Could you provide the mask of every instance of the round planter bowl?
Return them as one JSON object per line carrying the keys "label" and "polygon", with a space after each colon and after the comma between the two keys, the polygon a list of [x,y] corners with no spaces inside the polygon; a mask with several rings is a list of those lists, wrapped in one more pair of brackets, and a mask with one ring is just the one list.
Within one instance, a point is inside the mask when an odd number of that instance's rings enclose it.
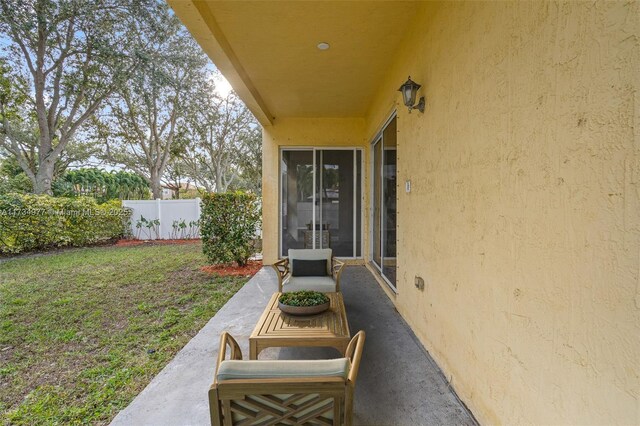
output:
{"label": "round planter bowl", "polygon": [[313,315],[321,313],[327,310],[330,306],[330,302],[325,303],[321,305],[313,306],[295,306],[285,305],[279,302],[278,303],[279,309],[283,312],[292,315],[304,316],[305,315]]}

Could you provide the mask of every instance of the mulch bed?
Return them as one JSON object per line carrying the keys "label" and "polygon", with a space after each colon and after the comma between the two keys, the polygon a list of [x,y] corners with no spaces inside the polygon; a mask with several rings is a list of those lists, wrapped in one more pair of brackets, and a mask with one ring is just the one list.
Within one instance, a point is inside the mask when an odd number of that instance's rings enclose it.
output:
{"label": "mulch bed", "polygon": [[256,274],[262,267],[262,262],[258,261],[249,261],[244,267],[240,267],[235,264],[212,265],[204,266],[199,269],[202,271],[213,275],[224,276],[243,276],[250,277]]}

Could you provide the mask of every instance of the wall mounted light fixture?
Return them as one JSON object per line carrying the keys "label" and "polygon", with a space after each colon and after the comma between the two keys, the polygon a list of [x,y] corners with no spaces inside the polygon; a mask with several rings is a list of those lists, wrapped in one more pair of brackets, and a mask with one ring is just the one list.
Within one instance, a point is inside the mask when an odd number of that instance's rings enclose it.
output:
{"label": "wall mounted light fixture", "polygon": [[417,108],[420,112],[424,113],[425,105],[425,99],[423,95],[420,99],[417,105],[415,103],[417,92],[421,85],[418,84],[411,80],[410,75],[408,79],[398,90],[402,93],[404,105],[408,107],[410,113],[412,109]]}

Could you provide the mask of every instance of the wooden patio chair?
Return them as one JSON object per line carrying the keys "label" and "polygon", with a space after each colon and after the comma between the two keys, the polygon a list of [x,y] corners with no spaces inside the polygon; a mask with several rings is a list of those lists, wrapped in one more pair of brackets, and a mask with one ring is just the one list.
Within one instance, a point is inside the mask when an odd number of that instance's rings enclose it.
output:
{"label": "wooden patio chair", "polygon": [[[216,426],[249,425],[352,425],[352,419],[354,390],[365,339],[365,331],[360,331],[353,337],[348,346],[345,358],[326,360],[277,360],[273,361],[253,360],[243,360],[240,348],[235,340],[226,332],[222,334],[214,381],[209,391],[209,400],[211,423]],[[230,350],[230,360],[225,360],[228,346]]]}
{"label": "wooden patio chair", "polygon": [[[302,290],[311,290],[325,293],[330,292],[340,292],[340,277],[344,267],[345,263],[332,256],[332,249],[289,249],[288,253],[288,257],[277,262],[272,265],[277,274],[278,280],[278,292],[288,292]],[[321,272],[312,276],[307,271],[303,270],[302,265],[306,262],[322,261],[326,259],[326,273]]]}

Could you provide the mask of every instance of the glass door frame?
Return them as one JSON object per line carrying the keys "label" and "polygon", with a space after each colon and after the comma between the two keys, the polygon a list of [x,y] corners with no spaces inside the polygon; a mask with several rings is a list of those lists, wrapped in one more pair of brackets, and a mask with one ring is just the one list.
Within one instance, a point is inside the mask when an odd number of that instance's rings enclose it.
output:
{"label": "glass door frame", "polygon": [[[384,144],[383,134],[385,130],[394,119],[397,119],[397,111],[394,110],[377,132],[370,142],[371,187],[370,192],[371,217],[370,236],[370,257],[372,266],[377,270],[380,276],[396,295],[398,291],[395,283],[393,283],[387,278],[383,272],[384,258],[384,248],[385,234],[382,229],[384,216],[384,209],[380,205],[380,232],[379,241],[376,241],[375,234],[375,209],[375,185],[376,173],[380,174],[380,202],[383,203],[384,187],[383,181],[384,171],[384,153],[385,149]],[[375,155],[376,143],[380,143],[382,156],[380,160],[380,168],[376,171],[375,160]],[[375,260],[375,245],[380,243],[380,266]],[[397,266],[397,252],[396,254],[396,268]],[[397,175],[397,162],[396,164],[396,177]],[[397,146],[395,149],[397,154]],[[397,229],[397,221],[396,223],[396,231]]]}
{"label": "glass door frame", "polygon": [[[316,229],[317,223],[316,210],[315,205],[317,193],[316,189],[317,179],[317,157],[324,150],[341,150],[353,152],[354,177],[353,181],[354,191],[353,201],[354,205],[353,221],[354,225],[353,234],[354,238],[353,249],[353,255],[349,257],[345,256],[335,256],[341,259],[355,260],[364,258],[364,190],[365,175],[363,167],[364,163],[364,149],[360,147],[311,146],[281,146],[279,149],[278,162],[278,258],[287,257],[283,252],[282,233],[283,221],[282,178],[282,169],[283,153],[286,151],[303,151],[312,152],[313,172],[313,187],[312,202],[314,207],[312,211],[312,229]],[[356,256],[357,252],[357,230],[355,225],[358,221],[356,205],[357,205],[357,185],[360,184],[360,216],[359,220],[360,226],[360,256]],[[313,232],[313,248],[316,248],[317,232]],[[359,167],[360,173],[360,183],[355,179],[357,167]],[[357,152],[360,152],[360,164],[358,164],[357,157]],[[320,207],[320,217],[322,217],[322,210]]]}

